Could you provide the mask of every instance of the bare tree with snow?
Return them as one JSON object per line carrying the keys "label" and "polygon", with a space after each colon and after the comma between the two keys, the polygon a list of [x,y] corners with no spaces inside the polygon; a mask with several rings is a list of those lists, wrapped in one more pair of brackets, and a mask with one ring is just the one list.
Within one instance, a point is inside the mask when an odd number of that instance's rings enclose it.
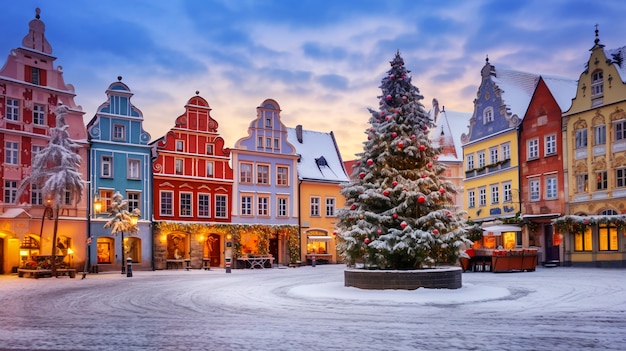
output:
{"label": "bare tree with snow", "polygon": [[112,235],[116,235],[121,232],[121,265],[122,269],[121,273],[125,273],[124,258],[124,233],[128,233],[130,235],[138,233],[138,226],[132,221],[132,217],[138,218],[141,214],[139,209],[135,208],[132,212],[128,210],[128,200],[123,198],[119,191],[116,191],[113,196],[109,212],[110,219],[105,223],[104,228],[110,228]]}
{"label": "bare tree with snow", "polygon": [[17,198],[19,199],[19,194],[33,185],[40,189],[42,194],[52,205],[54,224],[52,246],[52,262],[51,267],[52,275],[56,277],[56,248],[59,213],[60,207],[66,198],[66,192],[73,201],[80,202],[84,185],[80,170],[81,158],[77,152],[80,146],[71,139],[67,130],[68,126],[65,121],[65,116],[69,110],[67,106],[60,104],[55,111],[56,119],[56,126],[50,130],[50,138],[48,146],[36,154],[32,160],[31,173],[21,183]]}

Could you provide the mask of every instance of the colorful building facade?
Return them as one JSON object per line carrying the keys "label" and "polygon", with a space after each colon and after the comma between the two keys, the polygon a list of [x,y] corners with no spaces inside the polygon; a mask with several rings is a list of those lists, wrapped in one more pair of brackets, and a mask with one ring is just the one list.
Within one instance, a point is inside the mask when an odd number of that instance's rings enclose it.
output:
{"label": "colorful building facade", "polygon": [[[30,21],[28,34],[23,38],[21,46],[11,51],[4,66],[0,71],[0,141],[3,163],[0,168],[3,191],[0,207],[0,273],[11,273],[35,256],[51,255],[54,246],[56,255],[62,255],[65,266],[82,267],[87,257],[87,196],[83,193],[80,202],[76,197],[66,196],[60,207],[57,243],[52,243],[53,224],[48,215],[54,204],[49,204],[37,187],[30,187],[18,195],[18,189],[23,178],[29,175],[34,155],[49,144],[50,130],[56,126],[55,110],[60,103],[70,109],[65,117],[70,138],[81,147],[77,152],[83,160],[87,159],[87,140],[82,108],[76,104],[74,87],[64,81],[62,69],[55,65],[56,57],[52,56],[52,47],[45,37],[45,24],[40,19],[40,10],[36,9],[36,18]],[[88,180],[87,163],[83,162],[79,168],[84,180]]]}
{"label": "colorful building facade", "polygon": [[[90,261],[94,271],[101,271],[118,270],[127,264],[126,260],[129,256],[135,269],[152,269],[152,234],[151,223],[153,206],[152,189],[152,149],[148,144],[151,137],[143,128],[144,117],[141,111],[132,104],[131,100],[133,93],[126,84],[121,81],[123,77],[118,77],[118,81],[111,83],[106,90],[107,100],[99,106],[95,115],[87,125],[90,145],[90,150],[88,159],[90,172],[89,194],[91,194],[89,224],[91,240]],[[138,209],[140,214],[137,225],[139,231],[135,234],[125,233],[112,233],[111,229],[103,227],[111,217],[110,211],[113,195],[118,191],[128,203],[128,211]]]}

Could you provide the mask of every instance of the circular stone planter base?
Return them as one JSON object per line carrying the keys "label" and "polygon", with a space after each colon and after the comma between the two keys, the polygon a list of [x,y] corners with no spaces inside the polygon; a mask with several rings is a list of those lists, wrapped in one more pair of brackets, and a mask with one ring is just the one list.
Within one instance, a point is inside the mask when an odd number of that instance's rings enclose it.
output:
{"label": "circular stone planter base", "polygon": [[457,289],[462,287],[462,269],[458,267],[450,267],[448,268],[440,268],[417,270],[377,270],[355,269],[348,269],[344,271],[344,282],[346,287],[354,287],[363,289],[378,290],[392,289],[403,290],[414,290],[420,288],[434,288]]}

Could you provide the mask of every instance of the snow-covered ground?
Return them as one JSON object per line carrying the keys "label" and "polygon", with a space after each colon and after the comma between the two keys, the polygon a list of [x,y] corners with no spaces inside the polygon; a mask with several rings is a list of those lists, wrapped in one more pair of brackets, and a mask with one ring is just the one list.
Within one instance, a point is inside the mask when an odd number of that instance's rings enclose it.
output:
{"label": "snow-covered ground", "polygon": [[116,273],[89,275],[85,280],[62,277],[35,280],[13,276],[0,276],[0,350],[354,350],[626,350],[626,269],[540,268],[535,272],[513,273],[463,273],[463,288],[456,290],[370,291],[343,287],[343,265],[320,265],[314,267],[256,270],[234,270],[228,275],[224,270],[135,272],[132,278]]}

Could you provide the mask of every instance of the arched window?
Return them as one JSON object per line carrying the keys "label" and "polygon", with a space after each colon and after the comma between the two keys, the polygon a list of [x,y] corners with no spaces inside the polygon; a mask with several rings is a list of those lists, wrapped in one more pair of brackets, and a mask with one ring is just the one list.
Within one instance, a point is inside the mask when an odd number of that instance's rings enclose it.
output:
{"label": "arched window", "polygon": [[618,212],[614,210],[610,209],[607,209],[600,212],[599,215],[618,215]]}

